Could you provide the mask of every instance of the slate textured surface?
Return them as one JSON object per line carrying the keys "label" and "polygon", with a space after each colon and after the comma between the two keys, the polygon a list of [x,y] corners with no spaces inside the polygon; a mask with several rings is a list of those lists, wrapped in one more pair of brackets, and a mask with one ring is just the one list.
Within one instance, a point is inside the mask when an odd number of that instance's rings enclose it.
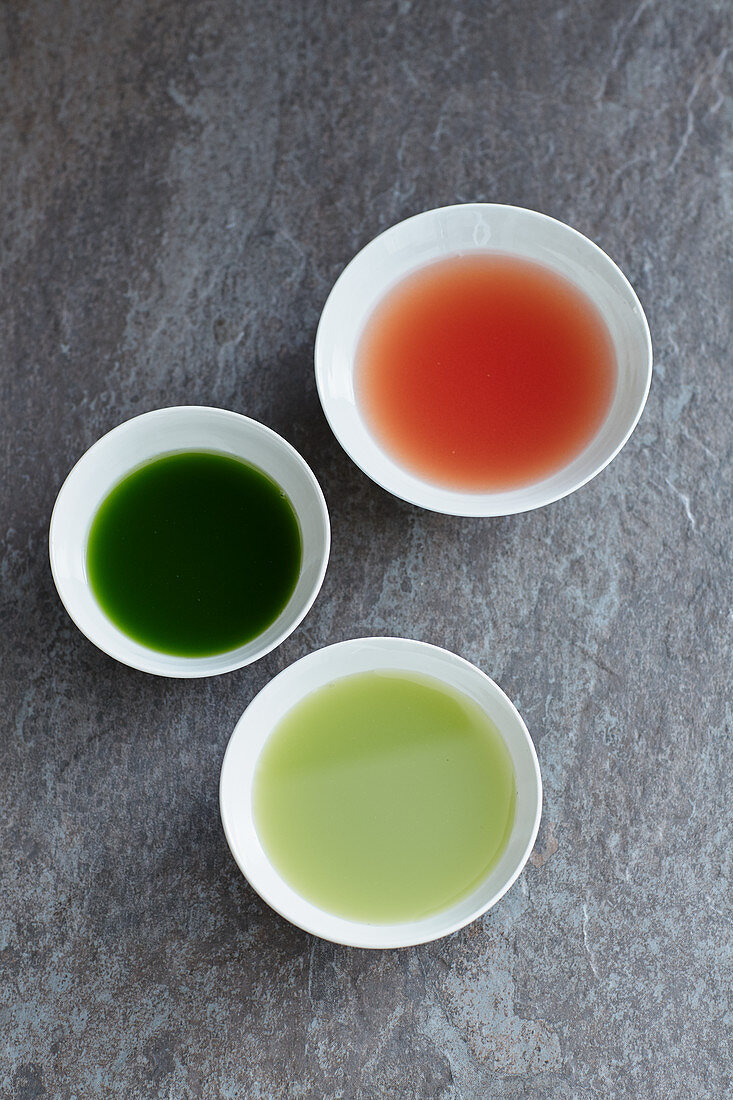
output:
{"label": "slate textured surface", "polygon": [[[124,1098],[281,1098],[723,1097],[730,1094],[730,709],[725,700],[730,669],[731,277],[730,5],[709,0],[304,3],[12,0],[2,9],[1,230],[1,651],[0,1094],[14,1100]],[[314,329],[331,283],[354,252],[383,227],[429,206],[477,199],[531,206],[570,222],[607,249],[633,281],[650,318],[657,361],[649,404],[634,438],[609,469],[576,495],[534,514],[487,522],[425,515],[378,490],[345,458],[322,417],[311,372]],[[239,876],[223,840],[217,809],[217,777],[227,738],[244,706],[275,672],[315,647],[351,636],[386,632],[452,647],[490,672],[518,703],[536,740],[545,782],[544,820],[537,848],[520,882],[486,918],[447,940],[404,952],[350,951],[309,938],[270,913]],[[70,466],[98,436],[134,413],[173,403],[214,403],[261,418],[300,448],[322,481],[333,519],[333,554],[323,593],[300,631],[256,667],[206,682],[161,681],[123,668],[96,651],[71,625],[54,592],[46,555],[47,524],[55,495]]]}

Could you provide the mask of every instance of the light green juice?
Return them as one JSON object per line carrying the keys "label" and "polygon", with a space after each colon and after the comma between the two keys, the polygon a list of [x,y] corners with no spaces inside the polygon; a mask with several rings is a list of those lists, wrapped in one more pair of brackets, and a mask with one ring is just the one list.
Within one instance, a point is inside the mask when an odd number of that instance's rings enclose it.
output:
{"label": "light green juice", "polygon": [[515,809],[515,778],[510,755],[496,727],[474,701],[429,677],[384,671],[347,676],[315,691],[292,709],[271,734],[257,764],[252,802],[256,829],[267,856],[285,880],[306,899],[332,914],[369,923],[406,922],[439,912],[468,895],[498,862],[512,829]]}

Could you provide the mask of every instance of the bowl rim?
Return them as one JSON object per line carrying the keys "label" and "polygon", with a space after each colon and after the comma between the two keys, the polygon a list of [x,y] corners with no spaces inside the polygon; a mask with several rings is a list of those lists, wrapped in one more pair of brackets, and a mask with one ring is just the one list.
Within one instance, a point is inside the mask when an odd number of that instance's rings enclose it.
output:
{"label": "bowl rim", "polygon": [[[321,589],[330,558],[331,536],[330,519],[323,491],[313,471],[296,448],[271,428],[256,419],[231,410],[209,405],[173,405],[154,408],[124,420],[102,435],[83,452],[68,472],[56,496],[49,523],[48,544],[50,567],[55,587],[62,604],[77,629],[99,650],[120,663],[147,674],[176,679],[197,679],[225,674],[247,666],[267,655],[295,631],[311,609]],[[136,642],[142,652],[139,656],[120,655],[114,644],[118,633],[128,637],[102,612],[109,627],[109,634],[91,633],[80,623],[74,600],[70,595],[59,565],[58,521],[65,504],[70,480],[82,463],[92,461],[109,443],[111,437],[123,435],[141,421],[185,414],[201,413],[232,421],[269,438],[279,448],[301,469],[313,492],[324,539],[320,563],[314,582],[303,604],[272,641],[243,659],[234,657],[214,669],[207,667],[209,662],[222,659],[226,653],[200,657],[189,657],[163,653]],[[142,465],[169,454],[184,452],[185,448],[161,449],[158,454],[130,465],[126,472],[111,481],[105,492],[109,493],[123,479]],[[176,664],[162,668],[159,662],[163,659]],[[274,481],[272,474],[261,465],[260,469]],[[300,523],[297,509],[291,500],[291,505]],[[241,647],[230,651],[234,655]],[[206,450],[205,446],[191,449]]]}
{"label": "bowl rim", "polygon": [[[386,635],[350,638],[311,651],[282,670],[257,692],[240,716],[229,739],[222,760],[219,784],[219,808],[223,831],[232,857],[247,882],[257,895],[284,920],[311,935],[342,946],[377,950],[409,947],[431,942],[452,934],[484,915],[508,892],[523,871],[535,844],[542,814],[543,785],[537,752],[525,722],[516,706],[499,685],[478,666],[450,650],[415,639]],[[255,701],[266,692],[272,694],[279,690],[285,678],[295,675],[294,670],[306,663],[323,662],[337,650],[341,651],[364,644],[373,644],[380,649],[438,653],[452,665],[466,669],[479,678],[507,705],[531,760],[533,785],[531,789],[537,801],[528,839],[512,872],[488,900],[474,907],[468,916],[448,922],[438,930],[426,935],[400,935],[400,929],[413,928],[421,922],[372,924],[337,917],[323,909],[325,917],[339,921],[346,928],[362,929],[361,934],[341,935],[325,934],[315,922],[304,919],[279,901],[248,867],[246,858],[240,855],[225,808],[225,775],[235,751],[235,740],[244,736],[247,715]],[[288,712],[318,687],[312,685],[303,690],[288,706]],[[252,778],[260,755],[278,723],[269,728],[254,760]],[[297,894],[273,864],[263,849],[265,859],[277,878]],[[441,675],[431,672],[425,674],[439,680]],[[333,678],[339,679],[351,673],[337,674]],[[438,912],[426,920],[440,918]],[[251,783],[246,795],[251,798]],[[366,934],[365,929],[373,930],[371,935]]]}
{"label": "bowl rim", "polygon": [[[334,436],[352,461],[371,480],[393,496],[419,508],[437,513],[472,518],[492,518],[520,514],[555,503],[580,489],[604,470],[623,449],[636,427],[646,405],[652,380],[653,350],[649,323],[638,296],[626,275],[610,256],[596,243],[566,222],[530,208],[509,204],[485,202],[452,203],[421,211],[391,225],[366,242],[343,268],[329,292],[320,315],[314,346],[314,359],[316,386],[323,412]],[[620,441],[590,472],[567,488],[546,494],[540,503],[492,506],[487,502],[500,493],[474,493],[446,488],[404,471],[408,475],[416,479],[434,499],[430,503],[421,490],[406,488],[370,471],[366,461],[355,456],[347,438],[337,429],[323,362],[323,345],[337,288],[349,277],[365,251],[403,226],[449,211],[471,210],[499,212],[506,211],[518,212],[527,218],[554,224],[595,252],[607,262],[637,309],[645,344],[646,357],[643,393],[636,409]],[[372,449],[391,458],[364,425]],[[476,497],[477,508],[466,508],[466,497]],[[396,460],[390,459],[401,473],[403,469]],[[384,294],[393,284],[385,281]],[[516,491],[529,486],[519,486]]]}

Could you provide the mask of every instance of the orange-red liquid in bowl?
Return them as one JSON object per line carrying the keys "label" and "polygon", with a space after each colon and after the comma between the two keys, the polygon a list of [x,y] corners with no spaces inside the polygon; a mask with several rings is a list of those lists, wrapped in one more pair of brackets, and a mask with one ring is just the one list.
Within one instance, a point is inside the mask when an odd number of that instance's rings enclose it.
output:
{"label": "orange-red liquid in bowl", "polygon": [[610,407],[616,383],[616,361],[612,340],[601,315],[589,298],[569,281],[540,264],[498,253],[477,253],[437,261],[409,275],[386,294],[368,319],[357,350],[356,381],[358,405],[371,432],[395,461],[419,477],[439,485],[463,491],[502,491],[538,481],[568,464],[595,437]]}

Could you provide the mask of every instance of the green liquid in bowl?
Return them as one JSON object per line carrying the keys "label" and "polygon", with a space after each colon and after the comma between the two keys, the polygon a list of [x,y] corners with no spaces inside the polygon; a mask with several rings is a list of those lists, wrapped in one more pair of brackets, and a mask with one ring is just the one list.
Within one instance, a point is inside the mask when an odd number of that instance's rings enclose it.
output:
{"label": "green liquid in bowl", "polygon": [[430,677],[386,671],[351,675],[318,689],[294,706],[270,735],[257,762],[253,793],[254,820],[259,839],[270,861],[286,882],[305,899],[336,916],[371,923],[407,922],[435,914],[462,900],[482,883],[502,855],[513,827],[516,795],[515,777],[510,754],[496,727],[473,700]]}
{"label": "green liquid in bowl", "polygon": [[87,548],[87,571],[92,590],[103,611],[120,630],[148,648],[176,656],[201,657],[227,652],[255,639],[272,624],[287,604],[298,580],[302,554],[300,529],[292,505],[282,489],[262,471],[235,458],[219,453],[190,451],[156,458],[127,476],[105,498],[92,521]]}

